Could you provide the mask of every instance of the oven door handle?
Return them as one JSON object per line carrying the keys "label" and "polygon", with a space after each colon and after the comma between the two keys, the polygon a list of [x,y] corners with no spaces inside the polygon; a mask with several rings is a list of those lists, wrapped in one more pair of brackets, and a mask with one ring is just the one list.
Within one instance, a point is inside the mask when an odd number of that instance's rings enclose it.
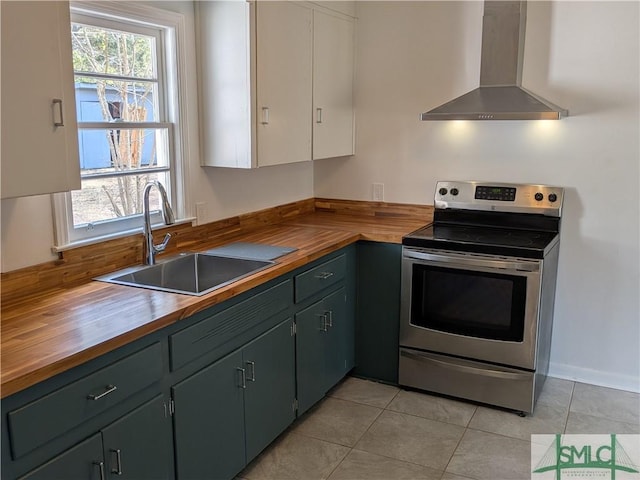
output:
{"label": "oven door handle", "polygon": [[405,250],[404,257],[412,259],[423,260],[447,264],[451,266],[458,265],[462,267],[468,266],[490,268],[505,270],[518,271],[535,272],[539,271],[539,262],[511,261],[507,261],[479,258],[472,258],[460,256],[452,256],[421,252],[410,250]]}
{"label": "oven door handle", "polygon": [[463,373],[479,374],[487,377],[491,377],[503,379],[520,380],[526,380],[530,379],[530,373],[520,373],[501,370],[487,365],[480,368],[467,365],[455,364],[439,360],[428,356],[401,350],[400,355],[411,359],[426,363],[431,362],[437,364],[441,367],[456,371]]}

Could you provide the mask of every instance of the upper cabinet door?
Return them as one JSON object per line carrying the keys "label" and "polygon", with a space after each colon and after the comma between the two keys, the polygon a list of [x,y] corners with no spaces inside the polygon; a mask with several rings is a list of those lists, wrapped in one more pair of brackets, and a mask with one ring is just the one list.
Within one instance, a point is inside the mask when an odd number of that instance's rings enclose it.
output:
{"label": "upper cabinet door", "polygon": [[312,9],[291,2],[280,1],[276,2],[261,2],[256,5],[257,93],[257,166],[266,166],[311,160],[311,149],[312,131],[311,126],[312,90]]}
{"label": "upper cabinet door", "polygon": [[80,175],[71,45],[69,2],[45,1],[41,2],[1,2],[1,102],[2,106],[1,133],[1,197],[7,198],[65,191],[80,188]]}
{"label": "upper cabinet door", "polygon": [[198,74],[198,85],[201,150],[201,166],[240,168],[256,168],[255,139],[255,5],[247,2],[237,1],[195,1]]}
{"label": "upper cabinet door", "polygon": [[313,160],[318,159],[350,155],[354,153],[353,79],[354,73],[354,23],[352,19],[343,18],[317,10],[314,13],[314,34],[313,99],[314,107],[313,130]]}

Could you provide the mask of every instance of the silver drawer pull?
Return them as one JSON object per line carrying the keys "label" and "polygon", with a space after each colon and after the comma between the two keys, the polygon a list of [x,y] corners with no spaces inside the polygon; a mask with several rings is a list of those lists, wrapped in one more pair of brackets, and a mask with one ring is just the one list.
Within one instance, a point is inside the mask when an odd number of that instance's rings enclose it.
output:
{"label": "silver drawer pull", "polygon": [[333,312],[330,310],[326,312],[325,315],[327,319],[327,323],[328,327],[333,327]]}
{"label": "silver drawer pull", "polygon": [[250,376],[245,380],[249,381],[254,382],[256,381],[255,370],[255,362],[251,361],[247,361],[245,362],[250,368]]}
{"label": "silver drawer pull", "polygon": [[99,467],[100,480],[105,480],[104,462],[100,461],[101,462],[95,461],[92,464]]}
{"label": "silver drawer pull", "polygon": [[320,272],[319,274],[314,277],[315,278],[323,280],[329,278],[333,276],[335,274],[332,272]]}
{"label": "silver drawer pull", "polygon": [[238,385],[240,389],[241,388],[245,389],[247,388],[246,381],[246,373],[244,368],[236,367],[236,368],[240,375],[240,385]]}
{"label": "silver drawer pull", "polygon": [[318,316],[321,320],[321,326],[319,330],[323,332],[327,332],[328,330],[327,317],[326,313],[324,314],[317,314],[317,318]]}
{"label": "silver drawer pull", "polygon": [[107,389],[102,393],[97,395],[93,394],[89,394],[86,399],[94,400],[98,400],[112,393],[118,389],[115,385],[107,385],[105,388]]}
{"label": "silver drawer pull", "polygon": [[111,449],[110,452],[115,454],[116,460],[116,467],[111,469],[111,473],[118,475],[122,475],[121,451],[120,449]]}

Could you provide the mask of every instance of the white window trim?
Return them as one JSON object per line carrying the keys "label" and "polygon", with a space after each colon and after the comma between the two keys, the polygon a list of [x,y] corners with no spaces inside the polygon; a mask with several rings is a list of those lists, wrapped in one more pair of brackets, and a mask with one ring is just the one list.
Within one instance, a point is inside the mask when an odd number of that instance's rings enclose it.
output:
{"label": "white window trim", "polygon": [[[188,42],[186,32],[186,19],[182,14],[148,6],[117,1],[83,1],[69,3],[73,13],[93,15],[104,15],[115,20],[132,20],[150,25],[168,29],[166,46],[171,50],[164,60],[166,70],[172,70],[177,73],[166,78],[165,89],[176,92],[179,100],[176,106],[173,95],[169,95],[164,106],[175,120],[173,137],[170,142],[174,157],[172,166],[174,181],[172,200],[174,212],[179,224],[193,221],[189,214],[188,205],[191,205],[189,190],[189,151],[187,134],[190,130],[188,123],[188,108],[190,93],[187,88],[189,71]],[[142,232],[140,228],[72,241],[69,235],[69,229],[73,227],[70,193],[52,194],[52,201],[55,235],[55,244],[51,250],[58,252],[85,245],[93,244],[115,238],[119,238]]]}

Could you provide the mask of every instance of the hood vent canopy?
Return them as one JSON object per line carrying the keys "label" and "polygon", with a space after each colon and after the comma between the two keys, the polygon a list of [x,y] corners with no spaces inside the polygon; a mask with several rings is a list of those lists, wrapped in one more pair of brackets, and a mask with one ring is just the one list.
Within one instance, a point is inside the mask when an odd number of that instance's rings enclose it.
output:
{"label": "hood vent canopy", "polygon": [[522,68],[524,53],[524,43],[526,19],[526,1],[503,1],[485,0],[483,21],[480,87],[421,115],[422,120],[524,120],[559,119],[568,115],[568,111],[559,107],[521,87]]}

